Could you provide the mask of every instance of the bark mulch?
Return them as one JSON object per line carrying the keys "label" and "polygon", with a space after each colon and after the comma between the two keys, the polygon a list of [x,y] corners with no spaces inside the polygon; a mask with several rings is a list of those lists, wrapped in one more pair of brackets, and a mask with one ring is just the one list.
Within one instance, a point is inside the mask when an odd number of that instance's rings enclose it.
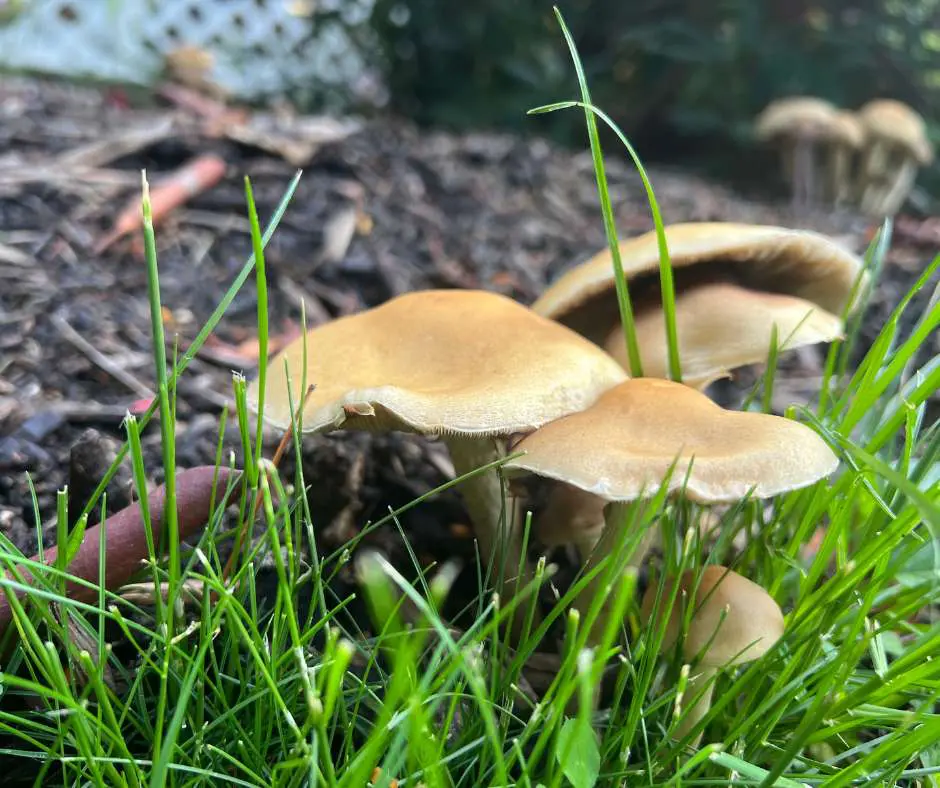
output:
{"label": "bark mulch", "polygon": [[[250,176],[262,223],[267,221],[301,161],[305,167],[299,188],[267,251],[272,336],[286,339],[297,332],[303,300],[310,325],[369,307],[408,290],[433,287],[477,287],[495,290],[529,303],[558,272],[605,246],[589,152],[562,150],[534,136],[424,131],[394,117],[355,125],[274,113],[255,117],[256,124],[275,123],[281,142],[264,133],[247,136],[163,101],[135,107],[120,92],[74,88],[33,80],[9,80],[0,85],[0,529],[28,554],[37,546],[28,476],[35,485],[42,519],[54,518],[56,489],[96,482],[122,433],[121,421],[128,407],[152,396],[154,381],[145,267],[136,234],[98,253],[96,247],[128,200],[138,197],[142,167],[153,184],[196,154],[217,153],[228,165],[222,181],[171,214],[157,229],[165,326],[183,349],[195,336],[251,252],[242,178]],[[403,435],[336,435],[307,439],[303,453],[316,529],[324,551],[336,550],[363,525],[448,479],[448,459],[434,443]],[[178,460],[182,468],[213,462],[221,407],[230,402],[232,370],[251,375],[256,362],[254,286],[249,281],[178,385]],[[793,216],[786,205],[745,199],[718,184],[666,167],[649,170],[666,221],[729,220],[805,227],[838,236],[859,252],[866,247],[872,224],[848,212]],[[458,495],[446,492],[403,515],[400,523],[422,565],[457,555],[472,565],[473,541]],[[940,246],[940,235],[929,223],[901,219],[886,271],[865,324],[863,352],[886,316]],[[642,184],[625,155],[609,149],[608,172],[620,233],[636,234],[653,227]],[[819,353],[814,350],[787,357],[780,396],[805,396],[819,376]],[[397,528],[389,526],[368,537],[401,563],[410,564]],[[143,438],[148,472],[155,484],[161,481],[159,435],[155,422]],[[111,486],[109,510],[129,501],[129,474],[124,470]],[[746,371],[718,394],[730,398],[754,377]],[[468,595],[476,592],[475,570],[460,580]],[[229,424],[227,447],[240,454],[235,425]],[[352,580],[344,569],[335,590]]]}

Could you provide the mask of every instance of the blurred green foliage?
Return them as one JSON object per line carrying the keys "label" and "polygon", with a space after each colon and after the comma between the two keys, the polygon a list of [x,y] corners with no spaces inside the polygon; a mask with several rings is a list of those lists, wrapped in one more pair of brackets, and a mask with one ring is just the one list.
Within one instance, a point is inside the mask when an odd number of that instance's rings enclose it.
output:
{"label": "blurred green foliage", "polygon": [[[936,117],[940,92],[940,0],[819,0],[560,0],[559,6],[577,42],[596,103],[613,115],[632,137],[654,139],[668,130],[690,136],[743,138],[753,117],[770,99],[789,94],[813,94],[851,109],[874,97],[889,96],[906,101],[929,117]],[[524,111],[537,104],[572,98],[576,92],[575,76],[549,0],[476,0],[470,3],[435,0],[377,0],[373,15],[393,107],[421,122],[463,127],[486,126],[532,130],[534,121]],[[583,118],[572,112],[543,116],[538,129],[564,141],[583,140]]]}

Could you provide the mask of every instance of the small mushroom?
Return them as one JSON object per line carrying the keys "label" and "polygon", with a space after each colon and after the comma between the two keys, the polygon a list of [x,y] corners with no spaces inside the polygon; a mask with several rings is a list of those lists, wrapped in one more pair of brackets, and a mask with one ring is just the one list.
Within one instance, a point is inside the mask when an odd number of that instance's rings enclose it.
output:
{"label": "small mushroom", "polygon": [[816,174],[822,146],[829,135],[836,108],[827,101],[815,97],[795,96],[772,101],[760,114],[755,121],[755,135],[757,139],[780,147],[784,174],[790,181],[792,199],[794,207],[802,209],[819,202],[820,180]]}
{"label": "small mushroom", "polygon": [[[307,396],[302,415],[302,432],[319,433],[340,429],[375,431],[397,430],[440,437],[447,446],[458,476],[504,457],[509,436],[527,433],[556,418],[590,406],[604,390],[627,378],[621,367],[602,350],[566,328],[499,294],[476,290],[427,290],[400,295],[377,307],[321,325],[294,341],[270,361],[263,416],[272,425],[286,430],[290,423],[290,402],[300,407],[304,341],[307,346],[306,383],[317,387]],[[483,560],[494,560],[498,579],[502,567],[510,578],[522,559],[519,523],[509,523],[501,538],[504,497],[499,474],[492,468],[466,480],[460,487],[480,543]],[[258,409],[257,380],[249,387],[249,401]],[[525,561],[522,582],[532,578]]]}
{"label": "small mushroom", "polygon": [[863,155],[860,179],[860,208],[870,215],[889,216],[897,213],[913,187],[918,167],[930,164],[934,157],[933,147],[927,136],[925,122],[919,114],[902,102],[888,99],[878,99],[865,104],[857,113],[865,130],[867,145]]}
{"label": "small mushroom", "polygon": [[[670,612],[661,646],[662,654],[671,651],[680,639],[687,610],[692,610],[688,630],[681,641],[681,651],[684,662],[698,661],[691,671],[684,696],[692,700],[675,730],[676,738],[681,739],[698,724],[710,708],[716,674],[721,669],[754,661],[769,651],[784,633],[784,619],[780,607],[764,589],[746,578],[722,566],[710,565],[702,570],[697,583],[695,570],[686,571],[679,581],[680,592]],[[641,607],[643,621],[651,622],[659,590],[655,584],[650,584],[644,596]],[[672,598],[674,581],[666,578],[662,599]],[[697,747],[703,734],[699,733],[692,742],[692,747]]]}
{"label": "small mushroom", "polygon": [[865,137],[865,129],[855,113],[843,110],[836,112],[833,118],[828,139],[828,195],[836,206],[843,204],[852,199],[854,187],[853,174],[854,159],[858,151],[862,149]]}
{"label": "small mushroom", "polygon": [[[589,570],[617,548],[628,503],[653,496],[669,475],[667,493],[683,492],[688,500],[706,504],[734,502],[749,497],[764,498],[805,487],[835,472],[839,460],[822,438],[806,426],[792,420],[767,414],[726,411],[697,390],[671,381],[644,378],[625,381],[603,393],[593,406],[549,423],[522,439],[514,448],[525,453],[502,466],[507,477],[532,474],[574,486],[605,501],[603,532],[586,565]],[[574,603],[583,612],[601,590],[602,571],[584,588]],[[639,566],[653,537],[649,528],[627,565]],[[591,637],[599,635],[606,625],[607,611],[603,608]]]}
{"label": "small mushroom", "polygon": [[[767,359],[773,326],[785,350],[836,338],[842,331],[841,316],[860,274],[867,282],[862,260],[825,235],[773,226],[717,222],[672,224],[664,229],[676,287],[677,330],[684,382],[699,386],[726,374],[733,368]],[[624,360],[625,352],[610,254],[607,249],[565,272],[532,304],[533,311],[569,326]],[[658,277],[659,253],[655,231],[619,243],[624,269],[630,285],[645,377],[667,377],[666,338]]]}

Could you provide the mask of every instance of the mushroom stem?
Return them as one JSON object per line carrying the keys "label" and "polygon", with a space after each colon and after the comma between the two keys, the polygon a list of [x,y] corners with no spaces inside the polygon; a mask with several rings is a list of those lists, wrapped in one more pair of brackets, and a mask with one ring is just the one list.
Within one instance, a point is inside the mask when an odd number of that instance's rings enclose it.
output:
{"label": "mushroom stem", "polygon": [[603,533],[603,523],[597,528],[592,530],[579,533],[572,538],[572,542],[582,562],[587,562],[592,555]]}
{"label": "mushroom stem", "polygon": [[829,163],[829,181],[830,195],[835,205],[840,205],[848,202],[851,197],[852,188],[851,177],[852,148],[836,141],[830,152]]}
{"label": "mushroom stem", "polygon": [[906,156],[896,172],[892,181],[886,186],[878,209],[887,216],[893,216],[899,211],[912,188],[916,178],[917,164],[913,158]]}
{"label": "mushroom stem", "polygon": [[860,208],[867,213],[878,211],[877,194],[884,182],[888,164],[888,146],[884,141],[875,139],[864,153],[858,187]]}
{"label": "mushroom stem", "polygon": [[[625,556],[613,554],[624,529],[624,522],[628,514],[630,502],[611,502],[604,509],[605,526],[602,533],[585,565],[585,571],[590,571],[596,567],[604,557],[611,555],[611,559],[624,568],[640,566],[656,537],[657,529],[653,524],[647,527],[623,564],[619,563]],[[609,565],[597,573],[574,600],[573,606],[584,614],[588,611],[597,595],[602,592],[602,585],[605,581],[609,569]],[[587,642],[588,646],[596,645],[600,640],[608,623],[610,614],[609,595],[604,594],[604,602],[594,623]],[[631,541],[631,535],[627,535],[627,542]]]}
{"label": "mushroom stem", "polygon": [[866,157],[864,169],[864,174],[868,177],[879,177],[886,172],[888,161],[888,144],[881,140],[875,139],[869,147]]}
{"label": "mushroom stem", "polygon": [[[492,565],[497,590],[504,601],[514,598],[519,589],[533,579],[534,573],[523,553],[519,524],[505,498],[498,470],[491,468],[461,482],[461,491],[480,546],[481,558],[488,566]],[[505,456],[505,446],[502,440],[494,438],[464,437],[448,435],[441,438],[448,448],[458,478]],[[514,636],[519,636],[528,611],[528,605],[521,605],[514,616],[512,630]],[[533,624],[537,624],[541,619],[536,608]]]}
{"label": "mushroom stem", "polygon": [[881,187],[875,183],[870,183],[865,185],[859,199],[859,207],[863,213],[872,215],[877,213],[878,192]]}
{"label": "mushroom stem", "polygon": [[[692,705],[685,708],[682,718],[675,728],[674,736],[677,740],[681,739],[700,722],[710,709],[715,683],[717,668],[709,665],[700,665],[695,672],[691,673],[684,692],[684,698],[692,698]],[[700,731],[689,744],[694,748],[699,746],[704,731]]]}
{"label": "mushroom stem", "polygon": [[800,138],[795,141],[792,180],[793,191],[792,198],[794,208],[805,208],[813,202],[815,185],[813,168],[814,164],[813,157],[813,145],[811,140]]}
{"label": "mushroom stem", "polygon": [[795,143],[790,140],[784,140],[783,144],[780,150],[780,159],[783,178],[791,187],[792,192],[794,173]]}

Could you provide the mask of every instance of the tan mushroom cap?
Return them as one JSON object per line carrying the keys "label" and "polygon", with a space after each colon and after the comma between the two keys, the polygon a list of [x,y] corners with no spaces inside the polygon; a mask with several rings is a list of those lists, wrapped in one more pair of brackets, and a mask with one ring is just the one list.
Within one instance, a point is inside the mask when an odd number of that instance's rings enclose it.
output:
{"label": "tan mushroom cap", "polygon": [[853,149],[858,149],[863,146],[865,139],[865,128],[857,114],[846,110],[839,110],[833,117],[830,129],[830,140]]}
{"label": "tan mushroom cap", "polygon": [[837,111],[834,105],[822,99],[805,96],[795,96],[776,100],[767,105],[755,120],[755,134],[759,139],[767,140],[782,136],[793,136],[824,137],[828,134]]}
{"label": "tan mushroom cap", "polygon": [[[837,339],[843,334],[842,319],[814,304],[796,297],[747,289],[729,282],[715,282],[691,287],[678,293],[676,299],[676,323],[684,384],[700,388],[741,366],[766,361],[770,349],[773,326],[777,328],[777,343],[780,351]],[[669,378],[668,349],[663,313],[660,308],[645,308],[635,313],[635,328],[645,377]],[[622,326],[617,324],[604,343],[605,349],[627,369],[628,361]]]}
{"label": "tan mushroom cap", "polygon": [[[691,605],[693,611],[683,648],[684,659],[690,660],[708,646],[702,657],[703,664],[715,667],[738,664],[754,660],[766,653],[783,636],[784,618],[780,607],[763,588],[746,578],[722,566],[710,565],[702,570],[699,584],[695,587],[695,573],[693,569],[684,573],[680,581],[680,590],[690,595],[685,605]],[[686,608],[681,594],[676,599],[666,626],[662,649],[672,649],[681,632]],[[658,589],[651,583],[644,596],[641,607],[643,618],[648,621],[652,614]],[[663,599],[671,597],[674,581],[666,578]]]}
{"label": "tan mushroom cap", "polygon": [[[318,326],[306,334],[308,367],[306,381],[315,387],[303,411],[303,432],[315,432],[338,428],[371,430],[394,429],[439,435],[501,435],[532,430],[551,420],[591,405],[600,393],[626,378],[624,370],[601,349],[575,333],[500,294],[472,290],[425,290],[401,295],[375,308]],[[264,418],[278,427],[287,428],[290,418],[285,360],[289,369],[294,407],[299,408],[304,338],[298,338],[269,362]],[[257,380],[249,387],[249,401],[257,407]]]}
{"label": "tan mushroom cap", "polygon": [[890,99],[877,99],[867,103],[857,113],[869,137],[886,141],[904,148],[922,165],[930,164],[934,157],[933,147],[927,136],[926,125],[921,115],[904,103]]}
{"label": "tan mushroom cap", "polygon": [[769,414],[727,411],[693,388],[667,380],[643,378],[628,380],[605,392],[590,409],[555,420],[522,439],[512,450],[526,453],[505,463],[502,470],[509,476],[530,473],[574,485],[610,501],[629,501],[655,494],[675,460],[676,468],[668,483],[670,493],[685,488],[687,499],[704,503],[732,502],[748,496],[767,497],[809,485],[834,472],[839,462],[826,443],[810,428],[791,420]]}
{"label": "tan mushroom cap", "polygon": [[[863,267],[863,260],[826,236],[815,232],[764,225],[715,222],[674,224],[665,228],[667,245],[678,291],[683,288],[683,277],[692,276],[692,266],[704,277],[712,269],[746,287],[798,297],[817,304],[831,313],[840,314]],[[587,261],[569,270],[555,281],[531,307],[535,312],[570,326],[598,342],[605,340],[611,324],[610,316],[617,320],[614,270],[609,250],[605,249]],[[656,280],[654,303],[659,304],[658,281],[659,254],[655,231],[620,242],[624,273],[630,281],[645,275]]]}

